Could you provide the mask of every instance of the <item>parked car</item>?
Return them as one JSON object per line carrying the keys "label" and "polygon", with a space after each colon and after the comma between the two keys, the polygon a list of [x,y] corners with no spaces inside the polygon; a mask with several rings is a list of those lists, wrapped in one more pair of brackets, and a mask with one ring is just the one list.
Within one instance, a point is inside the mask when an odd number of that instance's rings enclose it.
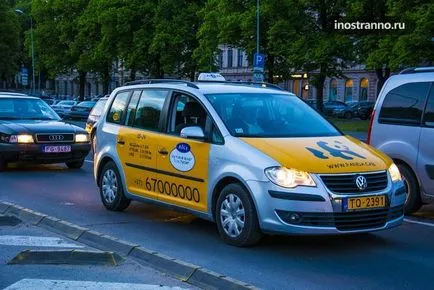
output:
{"label": "parked car", "polygon": [[346,107],[338,108],[334,109],[333,114],[334,117],[349,119],[351,119],[355,117],[359,117],[363,120],[365,120],[369,117],[372,112],[375,103],[371,102],[364,101],[362,102],[349,102]]}
{"label": "parked car", "polygon": [[41,164],[60,163],[65,163],[70,168],[81,168],[85,158],[90,150],[90,144],[88,134],[84,129],[62,121],[56,113],[44,102],[40,98],[23,95],[13,95],[0,93],[0,171],[6,170],[8,163],[20,162]]}
{"label": "parked car", "polygon": [[324,109],[323,112],[326,116],[332,116],[335,109],[342,109],[347,107],[348,106],[346,103],[338,101],[328,101],[323,104]]}
{"label": "parked car", "polygon": [[109,97],[103,97],[102,99],[101,97],[91,111],[87,120],[86,125],[86,130],[89,134],[92,143],[94,143],[95,129],[96,124],[100,118],[104,111],[108,98]]}
{"label": "parked car", "polygon": [[70,119],[87,119],[89,115],[91,110],[92,110],[96,103],[95,101],[83,101],[85,102],[81,102],[74,106],[72,106],[70,111],[65,114],[65,118]]}
{"label": "parked car", "polygon": [[418,68],[406,70],[389,78],[384,85],[379,95],[372,115],[370,129],[368,136],[368,142],[390,156],[398,166],[406,186],[408,193],[405,205],[405,213],[415,213],[424,203],[434,202],[434,151],[433,147],[434,141],[434,67]]}
{"label": "parked car", "polygon": [[70,111],[72,107],[78,104],[79,103],[75,101],[63,100],[64,101],[60,101],[55,104],[51,106],[56,113],[60,116],[62,117]]}

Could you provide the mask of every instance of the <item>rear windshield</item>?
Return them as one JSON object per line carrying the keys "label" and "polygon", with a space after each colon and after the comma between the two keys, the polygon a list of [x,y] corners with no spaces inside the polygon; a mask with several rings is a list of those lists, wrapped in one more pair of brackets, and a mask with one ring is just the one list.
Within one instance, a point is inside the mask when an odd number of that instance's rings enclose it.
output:
{"label": "rear windshield", "polygon": [[96,104],[94,107],[91,112],[91,115],[100,116],[103,114],[103,111],[107,102],[107,99],[100,99]]}
{"label": "rear windshield", "polygon": [[312,108],[297,97],[286,94],[271,94],[263,93],[259,94],[243,93],[223,94],[211,94],[205,95],[218,113],[231,134],[238,137],[260,137],[264,138],[293,137],[338,136],[342,134],[339,131]]}

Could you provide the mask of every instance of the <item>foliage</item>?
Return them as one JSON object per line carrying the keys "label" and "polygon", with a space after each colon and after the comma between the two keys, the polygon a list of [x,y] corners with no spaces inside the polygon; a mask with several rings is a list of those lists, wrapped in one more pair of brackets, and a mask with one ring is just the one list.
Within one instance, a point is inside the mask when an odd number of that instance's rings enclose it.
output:
{"label": "foliage", "polygon": [[18,61],[20,42],[20,24],[17,16],[13,8],[8,1],[0,0],[0,71],[0,82],[5,81],[15,74],[18,68],[17,61]]}

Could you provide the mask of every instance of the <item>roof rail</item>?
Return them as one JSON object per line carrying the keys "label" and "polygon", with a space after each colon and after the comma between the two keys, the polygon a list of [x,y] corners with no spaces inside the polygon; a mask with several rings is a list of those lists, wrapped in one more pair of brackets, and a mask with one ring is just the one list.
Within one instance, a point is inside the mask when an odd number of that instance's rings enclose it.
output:
{"label": "roof rail", "polygon": [[189,81],[182,80],[176,79],[141,79],[143,80],[138,80],[125,83],[124,86],[138,85],[141,84],[148,84],[167,83],[175,83],[184,84],[190,87],[197,89],[199,89],[195,84]]}
{"label": "roof rail", "polygon": [[284,91],[284,89],[276,85],[269,83],[265,82],[261,82],[243,81],[217,81],[209,80],[205,80],[203,81],[196,81],[199,83],[214,83],[231,84],[242,85],[257,86],[265,88],[269,88],[279,90]]}
{"label": "roof rail", "polygon": [[434,66],[432,67],[422,67],[408,68],[403,70],[398,74],[406,74],[419,73],[434,72]]}

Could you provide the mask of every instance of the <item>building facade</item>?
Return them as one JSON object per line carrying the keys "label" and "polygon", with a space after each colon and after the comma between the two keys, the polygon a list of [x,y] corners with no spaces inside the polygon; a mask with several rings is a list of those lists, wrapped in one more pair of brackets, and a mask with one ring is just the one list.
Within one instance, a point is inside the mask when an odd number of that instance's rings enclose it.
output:
{"label": "building facade", "polygon": [[[354,101],[375,101],[377,94],[377,78],[375,72],[366,69],[364,65],[357,65],[343,71],[344,78],[327,78],[324,83],[323,96],[324,101],[333,100],[345,102]],[[219,45],[220,51],[217,62],[220,69],[220,73],[228,80],[233,81],[253,81],[253,68],[249,62],[247,55],[244,51],[238,48],[227,45]],[[304,72],[293,74],[290,80],[287,80],[280,84],[285,89],[292,92],[301,98],[308,100],[315,100],[317,95],[317,90],[314,86],[310,85],[309,76]]]}

